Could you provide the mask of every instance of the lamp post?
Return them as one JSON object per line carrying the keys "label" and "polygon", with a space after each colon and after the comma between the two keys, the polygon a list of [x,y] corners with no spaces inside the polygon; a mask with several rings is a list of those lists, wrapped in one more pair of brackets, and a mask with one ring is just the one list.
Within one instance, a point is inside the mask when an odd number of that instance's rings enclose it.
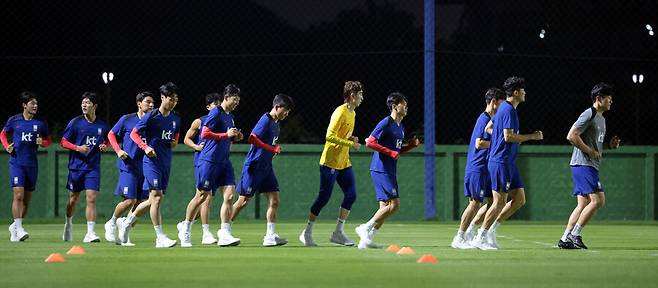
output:
{"label": "lamp post", "polygon": [[115,75],[111,72],[103,72],[101,76],[102,79],[105,84],[105,100],[106,122],[109,126],[110,122],[110,117],[111,89],[110,84],[113,80]]}
{"label": "lamp post", "polygon": [[640,91],[640,87],[644,80],[644,74],[632,74],[632,80],[634,84],[635,98],[635,117],[634,134],[634,138],[636,145],[640,143],[640,135],[639,131],[641,110]]}

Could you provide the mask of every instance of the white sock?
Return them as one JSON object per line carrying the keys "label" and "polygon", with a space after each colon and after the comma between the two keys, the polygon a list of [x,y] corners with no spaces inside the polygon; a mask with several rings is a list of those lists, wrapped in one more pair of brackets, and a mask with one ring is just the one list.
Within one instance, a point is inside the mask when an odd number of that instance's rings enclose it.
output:
{"label": "white sock", "polygon": [[116,221],[117,217],[113,214],[111,218],[109,219],[109,223],[110,222],[114,224],[116,224]]}
{"label": "white sock", "polygon": [[372,218],[367,222],[365,224],[368,231],[372,229],[376,224],[374,217]]}
{"label": "white sock", "polygon": [[209,228],[209,224],[202,224],[202,230],[204,234],[209,234],[213,235],[212,234]]}
{"label": "white sock", "polygon": [[22,229],[22,218],[16,218],[14,219],[15,229]]}
{"label": "white sock", "polygon": [[493,232],[491,233],[495,233],[497,229],[500,225],[502,223],[495,221],[493,225],[491,226],[489,230]]}
{"label": "white sock", "polygon": [[458,231],[457,236],[459,236],[461,238],[465,237],[464,236],[465,231],[462,231],[461,229],[459,230]]}
{"label": "white sock", "polygon": [[154,229],[156,233],[156,237],[162,237],[166,235],[163,232],[162,227],[161,225],[157,225],[153,227],[155,228]]}
{"label": "white sock", "polygon": [[137,218],[134,214],[130,214],[126,219],[128,221],[129,225],[131,225],[135,223],[137,219]]}
{"label": "white sock", "polygon": [[337,221],[337,223],[335,231],[337,232],[344,233],[344,224],[346,220],[338,218]]}
{"label": "white sock", "polygon": [[275,234],[275,223],[269,222],[267,224],[267,228],[266,235],[271,235]]}
{"label": "white sock", "polygon": [[564,233],[560,240],[564,242],[567,241],[567,236],[570,234],[571,230],[569,229],[565,229]]}
{"label": "white sock", "polygon": [[72,225],[72,217],[66,217],[66,221],[65,223],[69,225]]}
{"label": "white sock", "polygon": [[231,224],[229,223],[221,223],[220,228],[221,229],[225,230],[230,232],[231,230]]}
{"label": "white sock", "polygon": [[377,233],[379,229],[373,227],[370,231],[369,229],[368,238],[369,236],[370,240],[374,239],[375,234]]}
{"label": "white sock", "polygon": [[478,236],[476,237],[482,238],[486,236],[488,232],[488,230],[483,228],[480,228],[478,231]]}
{"label": "white sock", "polygon": [[576,236],[580,236],[582,228],[579,224],[576,224],[571,232],[572,235]]}
{"label": "white sock", "polygon": [[87,233],[94,233],[94,229],[95,223],[94,221],[87,221]]}
{"label": "white sock", "polygon": [[471,223],[468,227],[466,231],[467,234],[470,233],[477,228],[477,225],[472,223]]}
{"label": "white sock", "polygon": [[183,223],[185,228],[187,232],[190,232],[191,230],[192,223],[193,222],[189,221],[184,220]]}
{"label": "white sock", "polygon": [[306,234],[312,234],[312,231],[315,221],[310,221],[310,219],[307,223],[307,225],[305,231]]}

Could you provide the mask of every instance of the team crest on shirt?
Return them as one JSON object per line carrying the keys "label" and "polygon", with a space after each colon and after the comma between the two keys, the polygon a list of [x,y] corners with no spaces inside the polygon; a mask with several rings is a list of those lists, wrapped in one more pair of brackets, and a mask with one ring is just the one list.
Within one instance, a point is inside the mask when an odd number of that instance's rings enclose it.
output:
{"label": "team crest on shirt", "polygon": [[172,122],[173,129],[176,129],[176,123],[177,122],[173,121]]}
{"label": "team crest on shirt", "polygon": [[97,128],[97,133],[99,136],[102,135],[102,128]]}
{"label": "team crest on shirt", "polygon": [[33,125],[33,131],[36,132],[38,131],[38,125],[34,124],[36,125]]}

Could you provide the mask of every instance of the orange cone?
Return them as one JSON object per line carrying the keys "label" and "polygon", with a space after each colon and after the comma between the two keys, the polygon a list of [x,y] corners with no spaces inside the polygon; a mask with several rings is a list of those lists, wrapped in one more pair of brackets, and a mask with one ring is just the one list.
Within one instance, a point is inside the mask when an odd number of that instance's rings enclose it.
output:
{"label": "orange cone", "polygon": [[85,254],[85,250],[83,247],[79,246],[72,246],[68,252],[66,252],[66,254],[71,255],[81,255]]}
{"label": "orange cone", "polygon": [[415,254],[415,252],[412,248],[408,247],[403,247],[396,253],[399,255],[408,255]]}
{"label": "orange cone", "polygon": [[46,258],[44,262],[65,262],[65,260],[63,256],[61,254],[57,253],[52,253]]}
{"label": "orange cone", "polygon": [[391,245],[387,247],[386,251],[393,252],[398,252],[401,248],[397,245]]}
{"label": "orange cone", "polygon": [[429,254],[426,254],[422,256],[417,260],[417,263],[437,263],[439,260],[435,257]]}

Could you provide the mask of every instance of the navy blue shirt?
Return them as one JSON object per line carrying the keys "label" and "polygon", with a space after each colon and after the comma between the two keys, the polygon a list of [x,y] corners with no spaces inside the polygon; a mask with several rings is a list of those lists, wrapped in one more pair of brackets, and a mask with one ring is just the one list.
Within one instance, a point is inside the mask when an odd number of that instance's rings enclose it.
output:
{"label": "navy blue shirt", "polygon": [[155,150],[156,156],[152,158],[148,157],[143,157],[143,163],[157,167],[170,167],[172,156],[172,143],[176,141],[176,135],[179,134],[181,119],[177,112],[172,111],[165,117],[158,109],[147,113],[137,123],[135,127],[139,131],[141,136],[147,140],[146,144]]}
{"label": "navy blue shirt", "polygon": [[[377,139],[377,142],[381,145],[389,149],[399,152],[401,150],[404,138],[404,127],[401,122],[398,126],[398,124],[392,117],[388,116],[380,121],[370,135]],[[389,156],[375,151],[371,163],[370,170],[372,171],[386,173],[390,175],[396,175],[396,164],[397,160],[392,158]]]}
{"label": "navy blue shirt", "polygon": [[40,137],[44,139],[49,136],[48,124],[44,121],[39,119],[33,118],[29,120],[24,119],[23,114],[18,114],[9,118],[4,127],[5,132],[8,134],[12,134],[12,138],[14,150],[10,156],[10,164],[31,167],[35,167],[38,165],[37,158],[37,152],[38,146],[36,143],[36,139]]}
{"label": "navy blue shirt", "polygon": [[[269,113],[265,113],[259,120],[251,133],[256,135],[262,142],[273,146],[277,145],[277,141],[279,136],[280,130],[279,124],[273,119]],[[256,146],[252,144],[245,160],[245,165],[249,165],[256,162],[260,168],[267,167],[271,167],[272,163],[273,153],[262,148]]]}
{"label": "navy blue shirt", "polygon": [[89,146],[89,152],[85,154],[77,151],[69,151],[69,159],[68,168],[78,170],[93,170],[100,169],[100,162],[101,152],[99,146],[105,142],[109,128],[108,125],[97,117],[94,122],[88,122],[84,116],[80,115],[70,121],[64,130],[63,137],[76,146]]}
{"label": "navy blue shirt", "polygon": [[[229,152],[231,143],[231,139],[227,138],[228,139],[216,140],[210,140],[206,142],[200,154],[198,159],[215,163],[222,163],[228,161],[229,157]],[[218,105],[209,112],[208,116],[203,123],[202,128],[206,127],[214,133],[227,133],[229,129],[235,127],[233,115],[229,112],[225,112],[221,106]]]}
{"label": "navy blue shirt", "polygon": [[498,110],[493,119],[493,129],[491,137],[491,142],[489,156],[491,162],[507,164],[511,164],[515,162],[519,143],[507,143],[504,139],[504,129],[512,129],[514,133],[518,134],[520,127],[517,111],[509,101],[505,101],[501,105]]}
{"label": "navy blue shirt", "polygon": [[[199,119],[201,123],[199,129],[199,130],[197,133],[197,139],[196,143],[197,145],[201,145],[201,143],[205,143],[205,139],[202,139],[201,135],[201,131],[203,127],[203,124],[208,115],[205,115],[199,118]],[[195,151],[194,154],[194,165],[197,166],[198,164],[198,158],[201,152],[199,151]]]}
{"label": "navy blue shirt", "polygon": [[[117,159],[117,167],[123,171],[136,172],[142,171],[142,164],[144,153],[130,137],[131,132],[140,119],[136,113],[123,115],[111,130],[117,137],[122,139],[122,148],[129,156],[125,159]],[[145,136],[142,136],[142,141],[146,142]]]}
{"label": "navy blue shirt", "polygon": [[476,149],[476,139],[486,140],[489,141],[490,139],[490,134],[486,133],[485,129],[487,125],[491,118],[487,112],[483,112],[478,118],[476,122],[475,126],[472,132],[468,148],[467,160],[466,165],[466,172],[472,172],[483,173],[487,171],[488,152],[489,150],[488,148],[482,149]]}

